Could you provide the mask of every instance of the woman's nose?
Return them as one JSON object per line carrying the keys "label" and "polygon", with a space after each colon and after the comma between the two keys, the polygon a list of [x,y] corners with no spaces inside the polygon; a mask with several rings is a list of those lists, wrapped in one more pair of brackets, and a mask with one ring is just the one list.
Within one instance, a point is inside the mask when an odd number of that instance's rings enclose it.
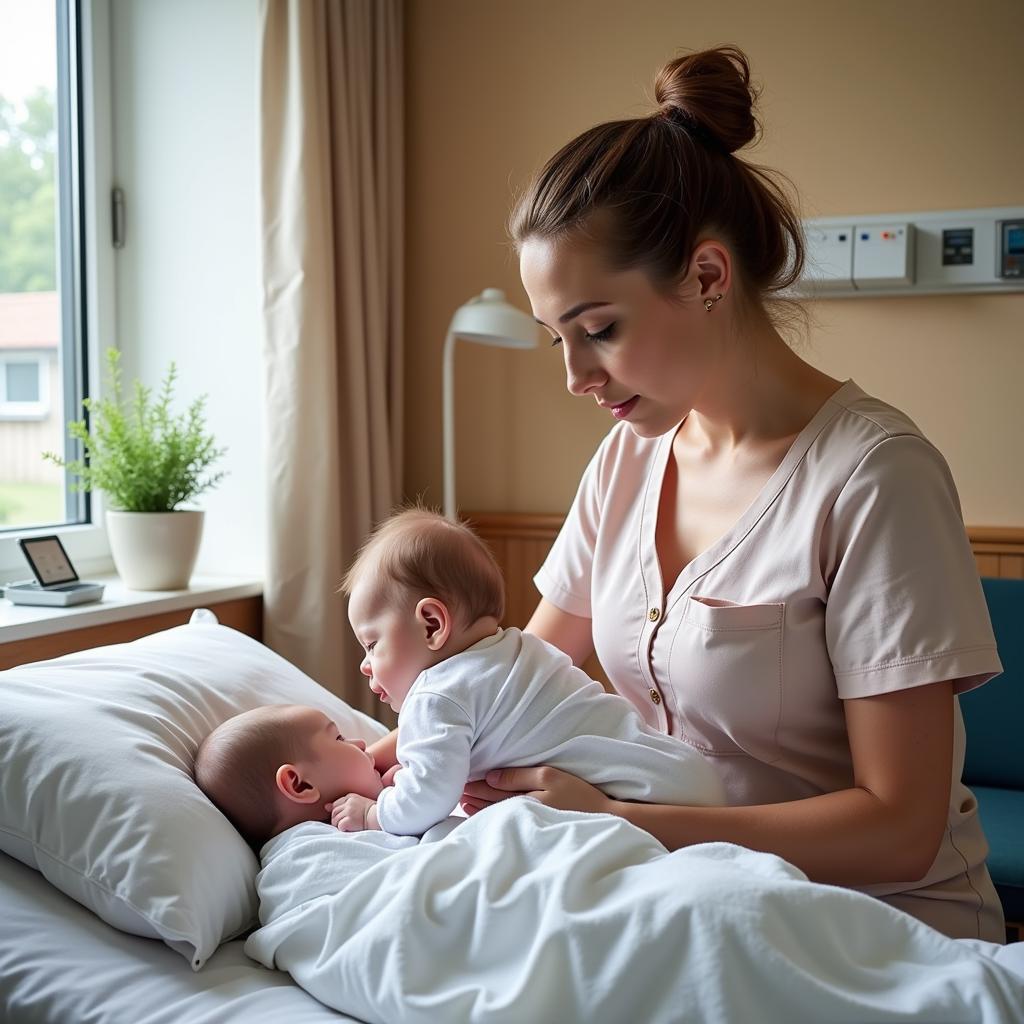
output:
{"label": "woman's nose", "polygon": [[584,395],[606,383],[608,377],[597,363],[578,347],[563,340],[564,361],[566,370],[567,390],[572,394],[578,396]]}

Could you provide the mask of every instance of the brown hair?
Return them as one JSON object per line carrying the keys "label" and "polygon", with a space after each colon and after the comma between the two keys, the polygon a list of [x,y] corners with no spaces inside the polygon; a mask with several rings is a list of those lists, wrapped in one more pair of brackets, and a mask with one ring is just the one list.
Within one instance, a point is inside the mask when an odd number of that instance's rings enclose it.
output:
{"label": "brown hair", "polygon": [[[657,75],[654,94],[661,108],[650,116],[595,125],[567,144],[549,160],[514,206],[508,230],[517,250],[530,238],[559,239],[577,232],[599,244],[614,270],[645,268],[658,288],[668,289],[677,284],[686,270],[699,233],[710,229],[732,248],[743,303],[764,309],[768,299],[792,315],[794,303],[778,301],[777,293],[798,281],[804,262],[803,232],[794,204],[772,172],[731,155],[761,134],[753,108],[759,93],[751,84],[748,59],[737,47],[725,46],[682,56],[664,66]],[[601,210],[599,224],[590,216]]]}
{"label": "brown hair", "polygon": [[300,760],[306,745],[287,715],[290,705],[269,705],[239,714],[221,724],[202,741],[197,753],[194,772],[195,782],[255,850],[278,832],[275,777],[280,765]]}
{"label": "brown hair", "polygon": [[443,601],[468,624],[484,616],[492,616],[500,622],[504,615],[505,595],[502,574],[492,553],[467,524],[450,520],[433,510],[413,505],[395,513],[378,525],[362,548],[339,588],[348,596],[367,571],[376,574],[382,587],[390,585],[398,590],[397,599],[414,602],[424,597],[436,597]]}

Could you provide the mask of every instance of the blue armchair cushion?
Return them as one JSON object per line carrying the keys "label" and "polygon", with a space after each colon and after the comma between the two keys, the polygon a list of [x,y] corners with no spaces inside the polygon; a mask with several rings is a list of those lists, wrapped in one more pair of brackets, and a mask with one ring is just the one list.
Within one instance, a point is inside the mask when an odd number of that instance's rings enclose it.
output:
{"label": "blue armchair cushion", "polygon": [[[1024,791],[1024,579],[983,578],[982,582],[1004,670],[1002,675],[959,697],[967,735],[964,781],[977,793],[977,786],[1002,787]],[[1020,827],[1024,830],[1024,818],[1020,818]]]}
{"label": "blue armchair cushion", "polygon": [[976,786],[972,789],[978,801],[981,822],[990,846],[987,862],[990,874],[997,888],[1007,920],[1019,922],[1024,921],[1024,791]]}

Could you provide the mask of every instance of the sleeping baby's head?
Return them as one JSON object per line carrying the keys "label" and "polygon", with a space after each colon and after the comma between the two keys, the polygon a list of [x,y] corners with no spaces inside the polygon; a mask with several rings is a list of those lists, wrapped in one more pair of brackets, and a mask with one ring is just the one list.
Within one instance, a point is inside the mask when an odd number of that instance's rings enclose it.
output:
{"label": "sleeping baby's head", "polygon": [[419,674],[496,632],[504,614],[505,598],[502,573],[489,549],[466,524],[450,520],[426,508],[412,507],[394,514],[379,525],[362,548],[340,587],[349,597],[349,624],[366,653],[360,668],[374,693],[398,712]]}
{"label": "sleeping baby's head", "polygon": [[375,800],[383,785],[362,740],[344,737],[329,716],[312,707],[297,705],[269,705],[250,710],[225,721],[204,739],[196,756],[195,777],[197,784],[254,848],[291,826],[307,820],[329,821],[326,805],[352,792]]}

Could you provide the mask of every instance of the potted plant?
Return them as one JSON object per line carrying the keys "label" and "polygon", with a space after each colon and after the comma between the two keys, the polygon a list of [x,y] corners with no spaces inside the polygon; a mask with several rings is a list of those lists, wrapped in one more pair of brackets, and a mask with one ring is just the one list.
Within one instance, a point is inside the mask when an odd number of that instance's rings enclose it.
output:
{"label": "potted plant", "polygon": [[172,361],[157,395],[135,380],[130,400],[123,392],[120,352],[112,348],[107,351],[108,390],[104,398],[83,401],[90,418],[70,423],[67,431],[84,445],[84,459],[67,461],[51,451],[44,458],[66,468],[79,479],[73,486],[78,490],[101,490],[107,495],[106,527],[115,567],[127,588],[139,590],[171,590],[187,588],[198,553],[204,512],[179,508],[218,483],[225,473],[208,474],[209,467],[225,453],[205,429],[205,396],[199,397],[179,416],[171,413],[177,370]]}

